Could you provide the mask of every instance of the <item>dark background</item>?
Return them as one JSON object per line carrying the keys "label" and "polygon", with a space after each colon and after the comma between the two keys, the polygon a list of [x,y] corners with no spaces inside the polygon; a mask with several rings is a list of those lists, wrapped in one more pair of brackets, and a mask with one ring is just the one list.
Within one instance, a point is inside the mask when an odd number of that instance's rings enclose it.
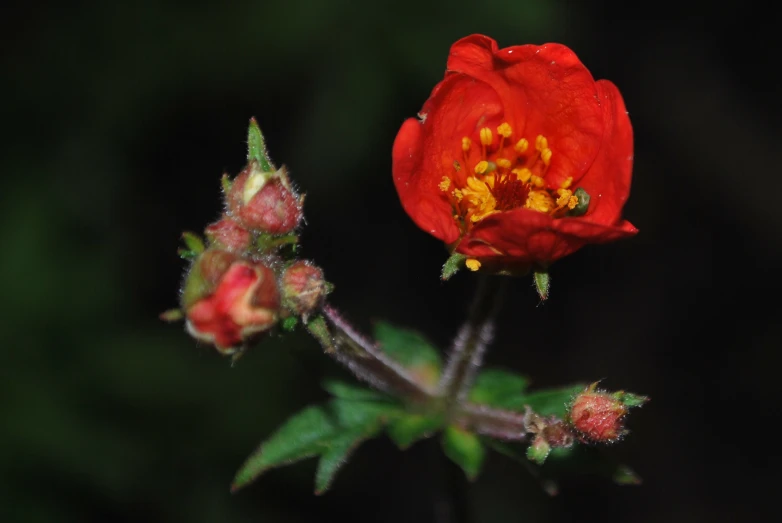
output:
{"label": "dark background", "polygon": [[[435,521],[435,507],[449,502],[461,522],[573,521],[710,522],[762,519],[773,500],[778,392],[780,221],[780,93],[772,31],[750,3],[689,13],[685,4],[658,2],[627,8],[626,2],[412,1],[287,0],[236,4],[199,2],[73,3],[67,8],[33,2],[5,10],[0,19],[2,42],[0,281],[5,304],[0,331],[0,521],[29,522],[139,521],[157,522]],[[377,317],[419,329],[446,347],[465,314],[475,278],[462,273],[444,285],[437,276],[445,255],[441,244],[416,228],[400,208],[390,177],[390,148],[402,120],[416,114],[443,72],[450,43],[477,31],[494,36],[502,46],[559,41],[573,48],[597,78],[613,79],[624,96],[636,133],[634,184],[624,215],[642,231],[632,240],[584,250],[552,266],[552,298],[540,306],[528,279],[514,281],[488,361],[525,372],[541,387],[605,378],[604,386],[650,394],[654,400],[630,418],[631,436],[608,452],[631,465],[645,479],[642,487],[619,487],[593,475],[566,480],[558,497],[548,498],[524,468],[491,454],[483,474],[471,486],[440,454],[435,443],[422,443],[402,454],[385,438],[362,446],[323,498],[312,495],[313,461],[273,471],[234,496],[227,487],[241,461],[292,412],[324,397],[319,381],[342,371],[301,333],[264,343],[231,368],[228,361],[156,317],[175,304],[184,263],[176,255],[181,230],[199,230],[220,213],[219,176],[242,169],[248,118],[257,116],[276,161],[287,165],[307,197],[304,254],[318,261],[336,287],[332,301],[365,331]]]}

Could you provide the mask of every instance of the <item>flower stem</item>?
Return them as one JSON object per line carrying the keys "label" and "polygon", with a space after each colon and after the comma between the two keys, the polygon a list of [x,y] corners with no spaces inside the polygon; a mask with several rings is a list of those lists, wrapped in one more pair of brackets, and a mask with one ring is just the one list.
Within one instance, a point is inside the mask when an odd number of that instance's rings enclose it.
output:
{"label": "flower stem", "polygon": [[331,306],[325,305],[321,308],[322,316],[313,319],[306,325],[309,331],[323,347],[325,352],[344,365],[358,378],[379,390],[414,401],[428,401],[434,396],[434,392],[415,379],[408,370],[385,355],[375,344],[360,334]]}
{"label": "flower stem", "polygon": [[436,393],[445,400],[451,410],[453,406],[465,401],[478,370],[481,366],[486,349],[492,340],[494,329],[494,319],[501,305],[506,280],[502,277],[490,275],[481,275],[467,321],[461,328],[452,347]]}

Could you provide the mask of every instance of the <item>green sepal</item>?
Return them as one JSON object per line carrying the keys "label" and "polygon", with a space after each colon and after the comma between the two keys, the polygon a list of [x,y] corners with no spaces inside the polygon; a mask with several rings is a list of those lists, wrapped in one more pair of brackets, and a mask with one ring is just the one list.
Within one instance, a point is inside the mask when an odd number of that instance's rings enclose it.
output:
{"label": "green sepal", "polygon": [[535,286],[539,296],[542,301],[547,300],[549,295],[550,281],[550,277],[548,272],[544,271],[535,271],[533,277]]}
{"label": "green sepal", "polygon": [[255,118],[251,118],[248,130],[248,162],[254,161],[258,163],[262,172],[273,172],[277,170],[272,163],[268,155],[264,138],[257,122]]}
{"label": "green sepal", "polygon": [[526,455],[529,460],[539,465],[542,465],[551,452],[551,446],[544,438],[536,437],[528,448]]}
{"label": "green sepal", "polygon": [[290,332],[294,331],[299,322],[298,318],[293,316],[289,316],[282,321],[281,325],[283,330]]}
{"label": "green sepal", "polygon": [[406,450],[414,443],[422,439],[429,437],[442,428],[444,421],[443,417],[439,415],[411,414],[406,413],[393,420],[388,426],[387,431],[389,436],[401,450]]}
{"label": "green sepal", "polygon": [[206,248],[203,240],[199,236],[192,232],[187,231],[182,234],[182,238],[188,250],[196,255],[198,255],[204,252]]}
{"label": "green sepal", "polygon": [[469,480],[474,480],[478,475],[485,458],[485,449],[481,441],[478,436],[455,426],[448,426],[443,433],[442,444],[446,456],[459,466],[465,473]]}
{"label": "green sepal", "polygon": [[224,194],[227,195],[229,194],[233,183],[230,179],[228,174],[224,173],[221,178],[221,186]]}
{"label": "green sepal", "polygon": [[623,391],[619,391],[614,393],[613,392],[613,397],[622,402],[622,404],[628,407],[639,407],[643,405],[649,401],[649,397]]}
{"label": "green sepal", "polygon": [[444,282],[449,279],[464,266],[464,263],[467,258],[465,254],[453,253],[445,262],[442,268],[441,274],[441,278]]}
{"label": "green sepal", "polygon": [[584,215],[588,209],[591,197],[583,188],[580,187],[575,190],[573,194],[578,198],[578,203],[575,208],[572,209],[567,212],[567,216],[573,216],[575,217]]}
{"label": "green sepal", "polygon": [[184,312],[180,309],[169,309],[160,314],[159,317],[162,321],[169,322],[174,322],[182,320],[184,317]]}
{"label": "green sepal", "polygon": [[502,369],[486,368],[480,371],[470,392],[468,398],[470,402],[501,408],[512,408],[517,406],[517,400],[525,391],[529,383],[528,379],[518,374]]}

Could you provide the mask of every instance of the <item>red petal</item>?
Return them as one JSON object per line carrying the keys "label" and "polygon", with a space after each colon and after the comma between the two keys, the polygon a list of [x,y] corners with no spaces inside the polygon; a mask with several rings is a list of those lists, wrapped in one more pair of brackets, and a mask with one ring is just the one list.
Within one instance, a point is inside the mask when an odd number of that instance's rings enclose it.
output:
{"label": "red petal", "polygon": [[454,161],[461,161],[461,137],[473,134],[479,121],[496,120],[502,116],[502,109],[493,90],[487,85],[463,75],[452,75],[436,86],[431,97],[424,106],[421,113],[423,120],[409,119],[403,124],[395,140],[392,153],[394,182],[403,207],[420,228],[449,244],[458,239],[460,232],[453,218],[453,211],[446,195],[438,188],[443,176],[455,175]]}
{"label": "red petal", "polygon": [[553,154],[546,180],[548,187],[558,187],[569,176],[577,182],[593,162],[597,154],[603,134],[603,116],[594,79],[572,50],[561,44],[523,45],[499,49],[495,40],[482,35],[471,35],[452,45],[447,67],[449,72],[463,73],[491,85],[499,95],[505,110],[505,116],[514,129],[514,137],[524,137],[533,142],[539,133],[546,137]]}
{"label": "red petal", "polygon": [[620,219],[622,210],[630,192],[633,162],[633,130],[621,95],[614,84],[606,80],[601,80],[596,83],[603,112],[605,130],[601,148],[594,163],[579,184],[590,194],[591,198],[589,211],[583,219],[594,223],[612,224]]}

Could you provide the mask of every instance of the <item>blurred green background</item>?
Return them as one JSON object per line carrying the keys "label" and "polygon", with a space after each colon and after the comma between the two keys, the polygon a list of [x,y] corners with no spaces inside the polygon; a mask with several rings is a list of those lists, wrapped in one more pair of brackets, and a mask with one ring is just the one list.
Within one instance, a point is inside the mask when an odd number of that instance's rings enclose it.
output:
{"label": "blurred green background", "polygon": [[[0,280],[6,304],[0,328],[0,517],[2,522],[304,522],[736,521],[758,518],[772,500],[771,416],[778,407],[780,222],[780,86],[768,64],[775,58],[768,31],[747,4],[688,14],[680,3],[488,1],[411,1],[290,0],[274,2],[73,2],[69,6],[32,2],[3,8],[2,94]],[[303,334],[267,341],[231,368],[228,361],[156,317],[175,304],[184,263],[176,255],[181,230],[199,230],[220,213],[219,175],[235,173],[244,165],[246,124],[257,116],[276,162],[286,163],[307,197],[304,254],[318,261],[337,288],[332,301],[365,331],[377,317],[421,330],[446,347],[465,314],[474,279],[464,273],[443,285],[437,275],[445,254],[439,243],[417,229],[401,210],[391,181],[390,148],[400,123],[417,112],[443,73],[450,43],[473,32],[490,34],[502,45],[559,41],[573,48],[597,78],[611,78],[622,90],[636,131],[635,179],[625,214],[642,232],[636,239],[602,247],[588,247],[553,266],[552,299],[540,306],[528,280],[515,280],[488,363],[524,371],[541,387],[605,378],[604,386],[650,394],[654,400],[630,418],[631,436],[608,451],[633,466],[645,480],[643,487],[619,487],[592,475],[567,479],[558,497],[549,498],[525,469],[493,454],[479,480],[469,486],[430,442],[400,454],[386,439],[367,443],[338,477],[332,492],[317,498],[312,493],[312,461],[272,472],[233,496],[227,487],[242,460],[293,411],[322,398],[321,378],[343,373]],[[677,13],[654,22],[649,15]]]}

